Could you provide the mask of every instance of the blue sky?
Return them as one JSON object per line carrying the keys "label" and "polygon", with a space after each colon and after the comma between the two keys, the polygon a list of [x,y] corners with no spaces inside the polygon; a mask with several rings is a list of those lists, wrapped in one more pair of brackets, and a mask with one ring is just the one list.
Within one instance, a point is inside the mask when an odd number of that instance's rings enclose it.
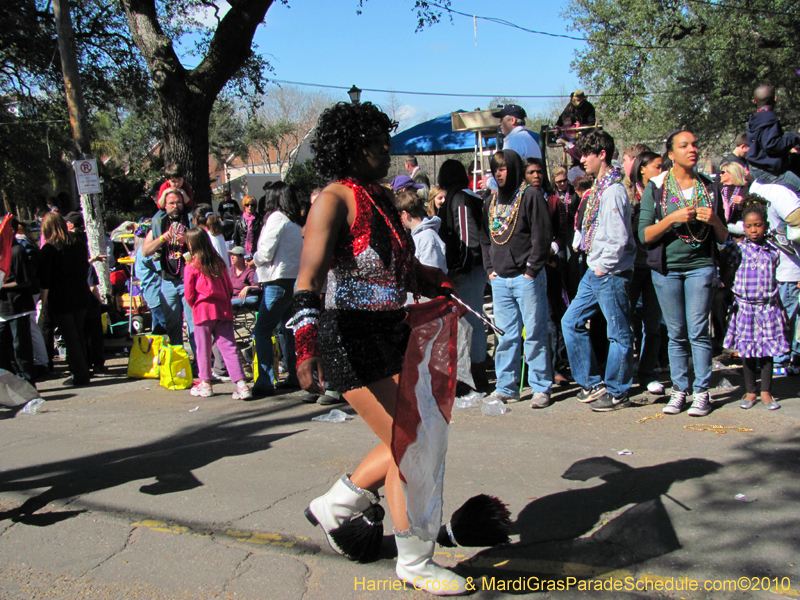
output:
{"label": "blue sky", "polygon": [[[501,25],[478,20],[477,47],[472,19],[454,14],[452,24],[446,14],[440,23],[415,33],[416,19],[412,0],[365,0],[361,15],[357,14],[358,0],[291,0],[288,7],[275,1],[255,36],[258,52],[267,58],[275,70],[273,79],[348,87],[354,84],[361,88],[513,96],[563,93],[580,87],[578,79],[570,69],[570,63],[581,42],[535,35]],[[580,33],[566,31],[567,24],[559,15],[567,3],[538,0],[453,0],[452,8],[466,13],[501,18],[535,30],[576,35]],[[458,98],[397,94],[396,99],[403,107],[402,128],[459,109],[471,110],[488,106],[490,98]],[[553,100],[519,99],[529,112],[543,111]],[[364,92],[362,100],[382,105],[390,101],[385,93]],[[328,90],[333,95],[347,101],[346,91]]]}

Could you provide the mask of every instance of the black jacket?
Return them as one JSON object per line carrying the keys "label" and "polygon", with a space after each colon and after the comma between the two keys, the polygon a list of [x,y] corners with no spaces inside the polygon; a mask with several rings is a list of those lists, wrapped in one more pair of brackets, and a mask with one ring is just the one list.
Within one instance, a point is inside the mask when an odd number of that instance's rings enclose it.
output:
{"label": "black jacket", "polygon": [[12,239],[10,271],[4,283],[17,283],[16,287],[0,289],[0,315],[9,316],[28,311],[34,310],[34,303],[31,291],[34,276],[29,259],[24,248],[16,239]]}
{"label": "black jacket", "polygon": [[445,244],[448,273],[452,275],[470,272],[473,267],[480,267],[482,262],[482,255],[479,229],[482,207],[482,200],[464,191],[455,188],[447,191],[445,200],[438,211],[437,215],[441,220],[439,234]]}
{"label": "black jacket", "polygon": [[484,202],[481,235],[484,266],[488,274],[495,272],[500,276],[509,278],[525,274],[535,278],[541,270],[550,255],[550,245],[553,238],[552,226],[545,198],[541,192],[529,186],[523,195],[515,228],[509,240],[503,244],[498,244],[492,237],[489,230],[489,210],[492,194],[488,194]]}
{"label": "black jacket", "polygon": [[[596,124],[595,108],[587,99],[580,106],[575,107],[570,103],[565,108],[557,121],[556,125],[560,127],[569,125],[573,126],[579,122],[581,127],[588,126],[592,126]],[[568,125],[567,119],[571,120]]]}
{"label": "black jacket", "polygon": [[[240,246],[244,248],[247,234],[247,222],[243,216],[239,216],[236,220],[233,237],[234,246]],[[253,254],[255,251],[263,224],[263,217],[257,214],[253,223]]]}
{"label": "black jacket", "polygon": [[749,164],[772,174],[778,175],[786,171],[789,167],[790,159],[789,152],[792,148],[800,143],[800,134],[792,132],[785,134],[779,120],[773,110],[763,110],[753,114],[748,122],[746,132],[747,138],[750,145],[746,157]]}

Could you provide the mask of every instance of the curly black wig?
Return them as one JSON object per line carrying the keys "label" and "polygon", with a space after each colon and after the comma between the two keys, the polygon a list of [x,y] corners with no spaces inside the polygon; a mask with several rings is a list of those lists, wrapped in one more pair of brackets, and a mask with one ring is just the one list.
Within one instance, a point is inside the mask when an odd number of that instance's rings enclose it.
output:
{"label": "curly black wig", "polygon": [[754,213],[761,217],[766,223],[768,219],[767,212],[768,202],[763,196],[752,193],[744,197],[742,205],[742,221],[749,213]]}
{"label": "curly black wig", "polygon": [[324,111],[320,117],[311,145],[314,154],[313,165],[322,176],[329,180],[340,179],[351,174],[353,164],[360,159],[362,150],[368,146],[370,142],[380,135],[394,131],[399,126],[376,106],[369,102],[356,104],[341,102]]}

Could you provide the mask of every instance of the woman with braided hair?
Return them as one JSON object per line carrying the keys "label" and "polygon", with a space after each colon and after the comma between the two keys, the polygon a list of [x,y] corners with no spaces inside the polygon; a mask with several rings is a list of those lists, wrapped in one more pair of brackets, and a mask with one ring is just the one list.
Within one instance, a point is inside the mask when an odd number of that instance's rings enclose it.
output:
{"label": "woman with braided hair", "polygon": [[[376,494],[383,485],[394,524],[398,555],[396,573],[401,580],[439,595],[465,592],[466,580],[432,562],[434,544],[411,534],[402,482],[391,449],[399,377],[410,332],[403,309],[408,291],[415,291],[417,277],[425,270],[413,262],[414,253],[393,203],[391,192],[378,185],[390,168],[390,133],[398,125],[371,103],[352,104],[340,103],[321,114],[312,145],[316,169],[332,181],[315,200],[306,223],[303,251],[293,304],[298,376],[303,389],[323,395],[325,383],[339,391],[382,441],[373,449],[350,476],[344,475],[326,494],[313,500],[305,513],[311,523],[322,527],[334,552],[346,554],[330,534],[378,501]],[[437,289],[421,290],[430,298],[440,294]],[[325,293],[324,311],[319,299]]]}

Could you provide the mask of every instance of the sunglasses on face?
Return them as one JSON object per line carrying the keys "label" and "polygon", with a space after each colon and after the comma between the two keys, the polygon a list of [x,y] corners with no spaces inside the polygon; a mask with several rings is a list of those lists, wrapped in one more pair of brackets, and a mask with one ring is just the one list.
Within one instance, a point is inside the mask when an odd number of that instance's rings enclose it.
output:
{"label": "sunglasses on face", "polygon": [[566,183],[567,180],[565,179],[561,179],[563,180],[555,180],[555,183],[558,184],[562,184]]}
{"label": "sunglasses on face", "polygon": [[724,170],[720,172],[722,173],[720,174],[726,174],[730,171]]}
{"label": "sunglasses on face", "polygon": [[253,207],[257,206],[253,203],[248,203],[243,205],[245,206],[243,207]]}

